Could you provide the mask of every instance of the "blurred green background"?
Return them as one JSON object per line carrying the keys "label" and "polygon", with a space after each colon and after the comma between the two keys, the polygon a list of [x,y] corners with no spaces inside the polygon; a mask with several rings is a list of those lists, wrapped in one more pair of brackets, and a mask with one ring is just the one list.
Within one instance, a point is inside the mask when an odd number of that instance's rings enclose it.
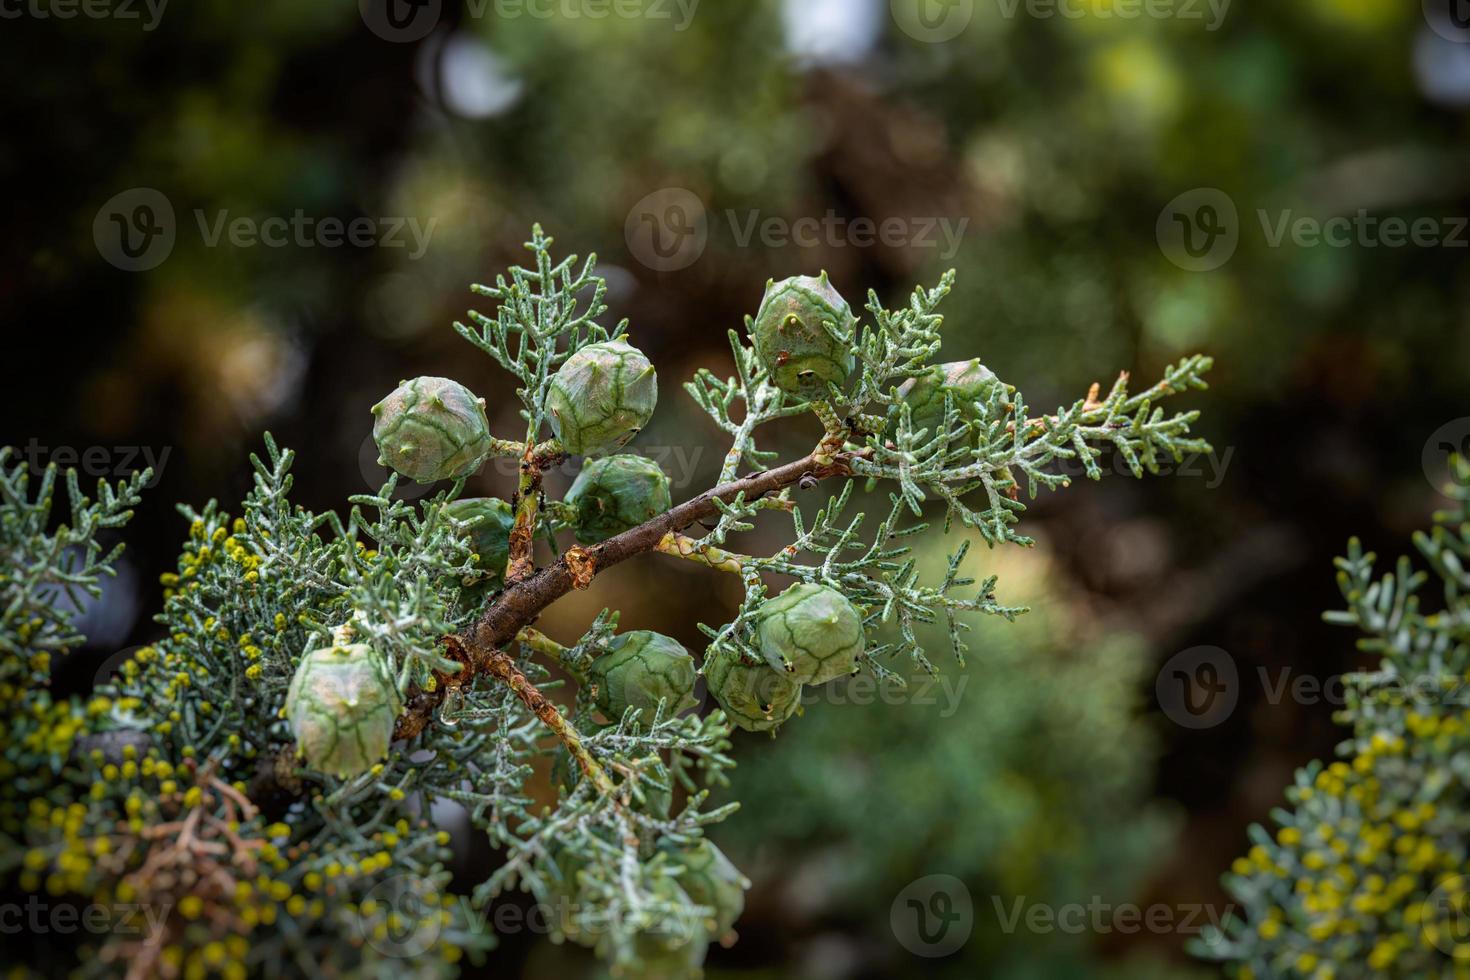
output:
{"label": "blurred green background", "polygon": [[[467,288],[515,262],[533,220],[570,252],[596,251],[611,285],[609,322],[624,316],[663,380],[660,411],[638,446],[668,468],[680,499],[708,486],[725,448],[678,386],[700,366],[729,370],[725,333],[756,307],[766,278],[826,270],[851,300],[872,288],[890,305],[953,265],[961,275],[947,307],[948,358],[978,356],[1045,409],[1130,369],[1142,380],[1195,349],[1217,357],[1211,392],[1190,396],[1217,456],[1142,483],[1112,479],[1039,500],[1030,515],[1035,550],[975,553],[977,570],[1001,575],[1001,599],[1037,608],[1017,624],[980,623],[963,674],[947,659],[935,703],[815,704],[776,741],[741,736],[734,790],[745,809],[712,835],[756,881],[735,948],[711,952],[711,976],[1179,977],[1211,974],[1182,955],[1188,929],[1007,929],[1014,906],[1137,905],[1201,923],[1226,908],[1216,880],[1298,765],[1335,744],[1331,699],[1277,696],[1282,677],[1328,679],[1359,663],[1348,639],[1317,619],[1335,599],[1330,562],[1350,532],[1391,553],[1434,507],[1437,446],[1470,438],[1470,230],[1470,33],[1454,26],[1464,4],[1375,0],[1154,0],[682,0],[400,0],[102,5],[98,17],[42,0],[4,9],[0,173],[9,194],[0,265],[6,395],[0,442],[114,474],[151,455],[162,474],[130,532],[125,572],[86,617],[92,643],[59,672],[60,687],[83,691],[113,654],[150,638],[157,580],[185,531],[172,502],[239,499],[264,428],[299,451],[298,499],[319,509],[380,484],[366,408],[405,376],[450,374],[501,406],[499,430],[515,426],[503,378],[449,329],[476,301]],[[737,604],[729,585],[655,557],[616,570],[542,619],[547,633],[570,641],[604,603],[622,608],[624,628],[656,628],[697,646],[696,621],[721,622]],[[957,953],[931,961],[904,949],[889,920],[909,884],[936,873],[961,878],[973,902],[974,933]],[[1227,650],[1237,672],[1234,707],[1206,729],[1177,725],[1155,696],[1161,665],[1200,644]],[[486,972],[545,977],[589,969],[585,957],[512,929]],[[793,453],[808,448],[816,423],[797,420],[777,441]],[[1314,242],[1306,224],[1352,218],[1346,237]],[[511,475],[487,469],[472,489],[508,496]],[[1388,218],[1425,233],[1394,246]],[[469,845],[461,871],[495,859]]]}

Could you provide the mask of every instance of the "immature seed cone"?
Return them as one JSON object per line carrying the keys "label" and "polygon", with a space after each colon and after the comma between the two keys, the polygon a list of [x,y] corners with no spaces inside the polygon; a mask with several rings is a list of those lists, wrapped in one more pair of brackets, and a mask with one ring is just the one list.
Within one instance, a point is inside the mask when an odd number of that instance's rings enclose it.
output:
{"label": "immature seed cone", "polygon": [[792,716],[799,706],[801,686],[783,673],[779,673],[765,664],[748,662],[734,648],[712,648],[707,653],[703,668],[709,691],[735,725],[748,731],[769,731],[777,728]]}
{"label": "immature seed cone", "polygon": [[300,753],[310,768],[345,778],[361,774],[386,756],[400,707],[398,693],[373,651],[366,644],[348,644],[309,650],[302,658],[289,686],[284,709]]}
{"label": "immature seed cone", "polygon": [[[710,936],[701,929],[682,928],[671,920],[640,932],[635,941],[635,950],[640,962],[636,975],[642,980],[688,980],[702,975],[701,968],[708,952]],[[690,899],[680,885],[670,878],[663,878],[652,889],[657,898],[670,904],[686,904]]]}
{"label": "immature seed cone", "polygon": [[668,510],[671,505],[670,482],[660,466],[652,460],[637,455],[622,454],[591,461],[586,464],[568,492],[565,502],[577,509],[576,537],[583,543],[597,543],[637,526]]}
{"label": "immature seed cone", "polygon": [[641,719],[645,724],[651,721],[660,700],[664,700],[666,716],[671,716],[696,705],[693,693],[696,677],[695,663],[686,649],[672,638],[652,631],[633,631],[619,635],[608,643],[609,651],[594,661],[588,672],[594,702],[609,719],[619,720],[629,708],[641,709]]}
{"label": "immature seed cone", "polygon": [[375,418],[373,434],[380,453],[379,463],[421,484],[466,476],[478,469],[488,454],[492,444],[483,401],[478,399],[464,386],[446,378],[420,377],[404,383],[371,410]]}
{"label": "immature seed cone", "polygon": [[707,923],[712,935],[718,938],[729,932],[743,911],[745,903],[745,892],[750,886],[750,882],[729,860],[720,849],[707,839],[700,839],[696,844],[683,847],[665,845],[684,868],[677,880],[691,900],[714,910],[713,919]]}
{"label": "immature seed cone", "polygon": [[757,357],[769,373],[773,384],[784,391],[809,399],[826,397],[829,383],[843,386],[855,364],[849,341],[858,322],[846,301],[829,282],[825,272],[818,278],[800,276],[769,283],[758,313],[749,329]]}
{"label": "immature seed cone", "polygon": [[509,557],[509,536],[514,524],[515,514],[509,503],[499,498],[465,498],[450,503],[443,509],[446,516],[460,522],[475,522],[467,533],[475,553],[478,557],[479,575],[468,584],[482,590],[497,587],[503,580]]}
{"label": "immature seed cone", "polygon": [[[637,976],[651,980],[684,980],[697,976],[707,953],[710,937],[705,930],[698,928],[680,928],[676,921],[668,921],[639,933],[635,939],[635,950],[640,961]],[[595,946],[604,931],[583,921],[580,913],[596,909],[598,901],[588,895],[580,876],[590,863],[586,857],[563,848],[554,853],[555,874],[548,868],[554,926],[570,940],[589,947]],[[669,905],[689,905],[693,900],[673,878],[663,877],[653,887],[656,897]]]}
{"label": "immature seed cone", "polygon": [[553,430],[569,454],[576,455],[603,455],[624,447],[647,423],[657,405],[657,378],[654,368],[642,352],[623,341],[609,341],[584,347],[565,362],[552,378],[547,400]]}
{"label": "immature seed cone", "polygon": [[855,673],[857,661],[865,649],[865,638],[860,614],[841,593],[829,587],[799,582],[761,607],[757,636],[762,653],[771,667],[798,683],[815,685]]}
{"label": "immature seed cone", "polygon": [[[913,429],[927,428],[931,438],[944,420],[945,398],[946,392],[962,418],[973,421],[979,418],[981,412],[975,407],[978,402],[982,408],[1000,383],[993,372],[982,364],[977,357],[967,361],[951,362],[931,366],[922,373],[904,382],[897,391],[898,398],[909,405]],[[895,403],[893,416],[896,420],[897,407]]]}
{"label": "immature seed cone", "polygon": [[550,873],[553,869],[548,868],[545,876],[549,885],[551,904],[550,914],[553,919],[553,928],[565,934],[567,938],[584,943],[576,913],[582,907],[579,901],[581,886],[578,876],[589,862],[585,857],[558,843],[553,845],[551,860],[556,874]]}

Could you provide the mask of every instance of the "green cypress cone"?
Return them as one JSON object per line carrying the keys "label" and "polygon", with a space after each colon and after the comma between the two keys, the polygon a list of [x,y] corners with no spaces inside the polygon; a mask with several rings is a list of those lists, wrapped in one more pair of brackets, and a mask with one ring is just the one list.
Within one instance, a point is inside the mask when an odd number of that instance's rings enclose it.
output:
{"label": "green cypress cone", "polygon": [[866,648],[861,616],[839,591],[820,585],[799,582],[762,606],[757,633],[760,648],[769,665],[798,683],[815,685],[854,673],[858,659]]}
{"label": "green cypress cone", "polygon": [[397,691],[372,650],[365,644],[332,645],[306,652],[296,670],[288,689],[284,710],[301,754],[311,768],[346,778],[360,774],[386,756],[400,707]]}
{"label": "green cypress cone", "polygon": [[464,523],[476,522],[466,533],[478,558],[479,575],[461,585],[482,593],[498,587],[503,581],[509,557],[509,538],[515,519],[513,508],[505,500],[493,498],[465,498],[449,503],[444,509],[445,516]]}
{"label": "green cypress cone", "polygon": [[[947,392],[962,419],[974,421],[981,416],[975,406],[978,402],[982,408],[1000,383],[993,372],[982,364],[977,357],[967,361],[951,362],[931,366],[922,373],[904,382],[897,391],[898,398],[910,406],[913,429],[929,429],[928,436],[932,438],[944,420],[945,396]],[[893,412],[896,419],[897,404]]]}
{"label": "green cypress cone", "polygon": [[744,909],[746,891],[751,884],[729,860],[718,847],[704,837],[693,845],[668,848],[686,870],[677,877],[679,883],[691,900],[714,910],[713,918],[708,924],[712,935],[718,938],[729,932]]}
{"label": "green cypress cone", "polygon": [[749,329],[757,357],[768,372],[774,385],[782,390],[807,399],[823,398],[828,394],[828,382],[842,387],[856,364],[849,341],[838,337],[852,337],[857,320],[846,301],[828,281],[824,271],[820,277],[799,276],[769,283],[758,313]]}
{"label": "green cypress cone", "polygon": [[379,463],[421,484],[467,476],[479,468],[490,451],[492,443],[483,402],[462,385],[446,378],[420,377],[403,383],[386,398],[371,408],[375,419],[373,434],[380,453]]}
{"label": "green cypress cone", "polygon": [[801,686],[785,674],[772,670],[767,664],[747,662],[734,648],[711,649],[706,657],[703,669],[709,691],[735,725],[748,731],[768,731],[776,729],[795,713],[800,703]]}
{"label": "green cypress cone", "polygon": [[620,449],[647,424],[657,405],[657,377],[654,368],[642,352],[623,341],[609,341],[584,347],[564,362],[552,379],[547,400],[552,428],[568,452],[573,455],[603,455]]}
{"label": "green cypress cone", "polygon": [[[701,930],[694,930],[691,935],[670,927],[648,929],[637,936],[634,946],[640,962],[637,976],[642,980],[689,980],[702,975],[701,968],[707,955],[710,937]],[[660,898],[671,903],[687,903],[688,897],[674,880],[664,879],[653,888]]]}
{"label": "green cypress cone", "polygon": [[568,492],[565,502],[577,509],[576,537],[583,543],[597,543],[637,526],[668,510],[671,505],[670,481],[657,462],[638,455],[622,454],[591,461],[586,464]]}
{"label": "green cypress cone", "polygon": [[[697,975],[706,956],[710,939],[708,933],[698,929],[686,932],[671,928],[654,928],[639,933],[635,939],[635,949],[640,962],[639,977],[649,980],[686,980]],[[561,848],[553,858],[558,873],[551,890],[555,906],[551,911],[556,925],[573,941],[586,946],[595,946],[599,937],[597,932],[584,929],[575,913],[594,904],[583,900],[579,875],[588,865],[587,858]],[[658,898],[672,905],[688,905],[692,899],[674,879],[666,877],[658,880],[652,887]]]}
{"label": "green cypress cone", "polygon": [[642,710],[641,721],[650,722],[661,699],[665,701],[666,715],[674,715],[696,705],[693,693],[696,677],[695,663],[686,649],[672,638],[652,631],[632,631],[616,636],[608,645],[609,651],[594,661],[588,673],[594,703],[613,721],[619,720],[630,707]]}

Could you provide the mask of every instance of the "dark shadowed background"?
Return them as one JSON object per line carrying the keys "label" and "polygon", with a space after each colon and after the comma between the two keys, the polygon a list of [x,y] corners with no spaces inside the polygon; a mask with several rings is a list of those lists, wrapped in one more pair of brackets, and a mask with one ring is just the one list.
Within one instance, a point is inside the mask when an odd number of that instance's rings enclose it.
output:
{"label": "dark shadowed background", "polygon": [[[425,0],[289,2],[0,0],[0,178],[9,189],[0,257],[5,392],[0,441],[99,477],[154,464],[158,481],[130,529],[124,572],[86,617],[91,643],[57,672],[60,687],[84,691],[120,652],[150,639],[158,586],[186,530],[173,503],[239,500],[264,429],[298,451],[297,500],[323,510],[380,484],[367,408],[404,377],[449,374],[488,398],[500,433],[515,429],[506,378],[450,329],[540,221],[566,251],[597,252],[610,285],[608,324],[624,317],[661,376],[660,410],[636,447],[663,463],[681,500],[710,484],[726,447],[679,386],[700,366],[730,370],[726,332],[755,310],[767,278],[827,270],[856,307],[870,288],[891,305],[953,266],[960,280],[947,305],[948,358],[978,356],[1040,408],[1063,403],[1128,369],[1145,381],[1183,353],[1215,355],[1211,391],[1189,396],[1216,451],[1142,483],[1114,477],[1040,499],[1029,516],[1037,547],[980,554],[1003,599],[1036,608],[1018,624],[980,623],[964,672],[942,655],[943,682],[890,704],[859,689],[823,700],[774,741],[741,735],[734,792],[745,808],[712,835],[756,881],[735,948],[711,951],[711,976],[1179,977],[1210,974],[1181,953],[1186,939],[1227,907],[1217,881],[1299,764],[1333,749],[1334,678],[1359,663],[1350,640],[1318,619],[1337,597],[1330,561],[1351,533],[1392,554],[1437,504],[1438,454],[1470,440],[1470,125],[1470,11],[1461,0],[1146,0]],[[737,603],[731,585],[654,556],[615,570],[542,620],[552,637],[572,640],[603,604],[697,648],[696,622],[721,623]],[[957,952],[926,959],[893,926],[914,893],[931,904],[936,889],[970,902],[974,926]],[[484,974],[551,976],[591,969],[581,950],[556,949],[510,917]],[[798,419],[778,442],[794,454],[808,448],[817,424]],[[512,477],[488,468],[472,489],[509,496]],[[465,845],[459,870],[470,883],[493,855]]]}

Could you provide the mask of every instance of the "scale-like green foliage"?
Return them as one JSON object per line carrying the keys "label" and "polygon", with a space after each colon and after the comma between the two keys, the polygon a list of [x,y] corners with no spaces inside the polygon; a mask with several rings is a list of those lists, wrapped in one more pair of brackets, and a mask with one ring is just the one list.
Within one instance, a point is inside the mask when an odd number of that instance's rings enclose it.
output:
{"label": "scale-like green foliage", "polygon": [[[623,337],[597,324],[605,288],[593,261],[551,260],[551,241],[537,228],[527,246],[535,261],[476,289],[499,306],[458,331],[515,377],[526,431],[514,438],[460,432],[425,457],[425,406],[478,426],[474,397],[441,378],[410,381],[379,413],[386,461],[409,478],[455,480],[418,504],[393,499],[398,473],[378,493],[351,497],[345,513],[310,511],[290,499],[293,456],[267,436],[251,489],[233,517],[214,503],[180,509],[189,527],[176,571],[165,577],[158,636],[87,702],[52,703],[44,687],[50,653],[78,642],[57,588],[93,588],[105,565],[96,534],[123,521],[138,484],[82,501],[72,481],[73,530],[45,530],[54,473],[44,478],[39,502],[25,497],[25,477],[0,455],[0,530],[7,556],[0,649],[7,653],[5,698],[26,708],[8,720],[0,877],[24,890],[104,899],[122,895],[182,909],[146,944],[112,936],[78,951],[89,965],[130,959],[145,971],[207,972],[221,961],[260,973],[443,973],[494,944],[483,912],[510,888],[528,891],[551,915],[551,936],[584,944],[623,970],[689,975],[739,915],[745,881],[706,837],[738,804],[710,805],[710,790],[727,785],[733,727],[770,731],[799,717],[801,686],[855,668],[894,681],[893,661],[933,672],[920,629],[936,624],[962,663],[967,612],[1012,619],[1021,612],[961,572],[963,544],[936,577],[922,574],[907,542],[928,529],[923,504],[938,501],[993,543],[1018,541],[1019,490],[1066,483],[1048,464],[1080,456],[1094,479],[1105,447],[1122,454],[1136,474],[1201,443],[1186,436],[1194,414],[1165,416],[1154,402],[1202,382],[1208,359],[1189,358],[1141,396],[1114,391],[1034,419],[1009,386],[945,385],[942,421],[928,432],[897,392],[932,374],[941,345],[937,310],[953,275],[891,312],[872,294],[861,323],[828,281],[819,281],[828,358],[852,369],[823,388],[778,384],[758,349],[731,332],[735,374],[723,380],[704,370],[685,387],[730,439],[721,482],[774,461],[754,443],[759,427],[812,413],[824,428],[803,472],[753,500],[734,489],[712,498],[701,537],[657,506],[611,508],[620,524],[647,519],[623,541],[690,561],[691,573],[738,575],[745,595],[729,623],[699,626],[711,638],[701,662],[716,708],[688,713],[695,660],[669,639],[639,632],[616,636],[617,614],[606,610],[569,646],[532,629],[527,597],[558,578],[537,575],[535,543],[580,525],[577,501],[545,501],[539,471],[570,453],[609,451],[636,433],[654,407],[654,369]],[[447,840],[426,815],[457,804],[503,860],[464,898],[447,894]],[[509,503],[460,500],[464,478],[490,456],[517,458],[521,474]],[[770,556],[726,550],[770,510],[789,515],[790,538]],[[348,647],[352,686],[334,719],[318,659]],[[888,512],[875,524],[847,511],[859,480],[892,481]],[[826,478],[841,485],[814,515],[797,506],[792,489]],[[484,625],[516,615],[514,641],[484,648]],[[350,756],[313,742],[323,732],[366,734]],[[567,551],[565,569],[595,570],[597,546]],[[556,805],[536,795],[536,770],[555,766]],[[576,695],[554,701],[553,665],[574,682]],[[819,650],[806,619],[841,626]],[[768,599],[773,580],[796,581],[784,599]],[[178,828],[188,825],[203,848],[182,847]],[[405,933],[427,940],[417,954],[404,953]]]}

